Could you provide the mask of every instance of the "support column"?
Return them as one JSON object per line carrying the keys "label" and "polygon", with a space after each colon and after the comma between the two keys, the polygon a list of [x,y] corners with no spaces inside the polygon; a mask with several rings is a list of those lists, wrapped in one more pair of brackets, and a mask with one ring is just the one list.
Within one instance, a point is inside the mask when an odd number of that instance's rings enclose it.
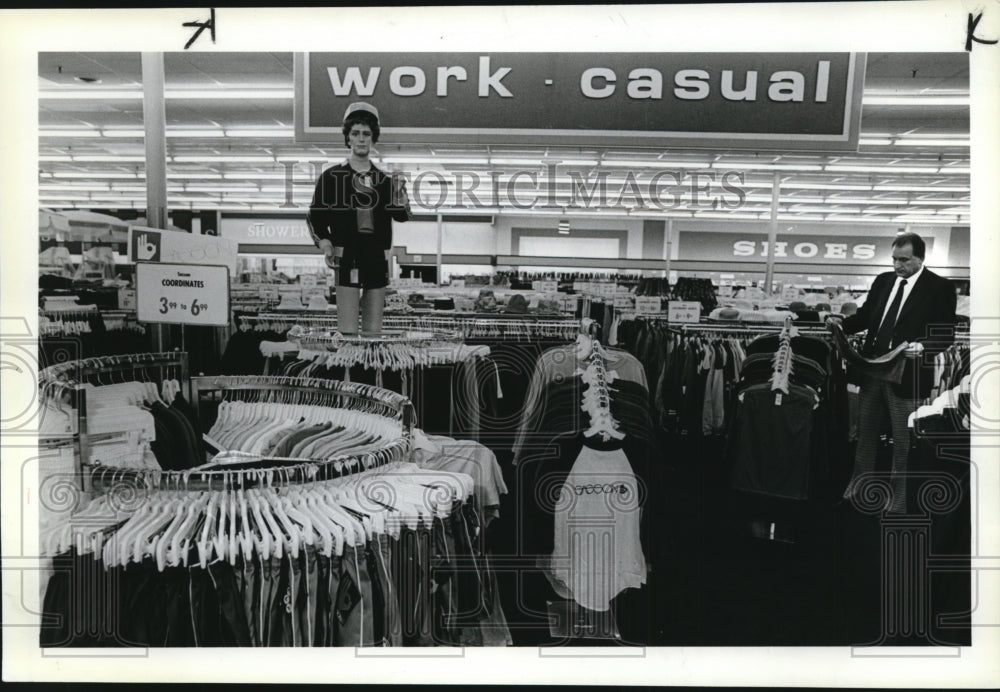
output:
{"label": "support column", "polygon": [[[143,115],[145,140],[146,203],[147,225],[154,228],[166,229],[168,225],[166,179],[166,149],[164,87],[165,80],[163,54],[159,52],[143,52],[141,56],[141,61],[143,88]],[[165,325],[152,325],[153,346],[158,351],[163,351],[165,347]]]}
{"label": "support column", "polygon": [[147,222],[150,227],[167,229],[166,141],[165,130],[164,74],[163,53],[142,53],[141,59],[143,87],[143,115],[145,136],[147,212]]}
{"label": "support column", "polygon": [[776,241],[778,221],[778,206],[780,195],[780,173],[776,171],[773,175],[771,195],[770,218],[770,224],[768,238],[765,279],[764,282],[764,292],[767,297],[771,297],[771,287],[773,282],[775,253],[774,249]]}
{"label": "support column", "polygon": [[671,266],[672,246],[673,240],[673,232],[674,218],[667,219],[665,243],[664,242],[665,253],[665,277],[669,283],[669,281]]}
{"label": "support column", "polygon": [[442,255],[443,233],[443,218],[440,212],[437,216],[437,253],[436,257],[437,277],[436,284],[439,288],[442,284]]}

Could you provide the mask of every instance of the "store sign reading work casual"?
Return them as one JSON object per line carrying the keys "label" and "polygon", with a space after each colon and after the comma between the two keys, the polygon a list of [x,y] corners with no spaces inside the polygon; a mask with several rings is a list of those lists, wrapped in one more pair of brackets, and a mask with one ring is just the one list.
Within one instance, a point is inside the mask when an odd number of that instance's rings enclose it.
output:
{"label": "store sign reading work casual", "polygon": [[709,146],[856,151],[865,61],[864,53],[434,53],[399,51],[362,53],[300,53],[295,59],[295,104],[296,140],[305,142],[342,141],[342,116],[348,103],[364,99],[381,110],[383,139],[387,141],[461,141],[483,143],[518,140],[557,144],[606,143],[625,140],[650,145]]}
{"label": "store sign reading work casual", "polygon": [[[778,233],[774,248],[774,257],[777,262],[800,262],[813,263],[882,265],[891,264],[891,247],[894,237],[885,233],[875,236],[833,236]],[[737,233],[702,231],[680,231],[678,235],[678,259],[686,260],[766,261],[769,249],[767,234]],[[929,252],[933,246],[933,238],[924,238]]]}

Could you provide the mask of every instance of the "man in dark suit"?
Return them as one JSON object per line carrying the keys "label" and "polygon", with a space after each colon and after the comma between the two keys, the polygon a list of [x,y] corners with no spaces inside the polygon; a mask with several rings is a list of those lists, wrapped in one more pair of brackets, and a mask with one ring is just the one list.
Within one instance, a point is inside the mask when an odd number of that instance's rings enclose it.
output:
{"label": "man in dark suit", "polygon": [[901,233],[892,243],[893,271],[876,276],[863,305],[855,313],[842,319],[842,326],[847,334],[867,330],[861,355],[871,358],[883,355],[905,341],[910,343],[903,355],[906,359],[900,382],[896,384],[866,375],[862,382],[859,400],[860,420],[853,475],[844,494],[845,499],[854,496],[861,475],[874,471],[879,440],[888,417],[894,439],[889,510],[902,513],[906,510],[905,481],[909,443],[908,417],[929,394],[932,387],[934,357],[953,343],[956,301],[955,291],[951,282],[924,267],[925,243],[916,233]]}

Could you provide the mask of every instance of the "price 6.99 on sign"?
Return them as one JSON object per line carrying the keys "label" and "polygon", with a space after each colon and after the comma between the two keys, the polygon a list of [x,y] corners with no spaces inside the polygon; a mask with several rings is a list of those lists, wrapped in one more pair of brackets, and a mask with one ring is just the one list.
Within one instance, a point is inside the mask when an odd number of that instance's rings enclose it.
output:
{"label": "price 6.99 on sign", "polygon": [[166,264],[162,263],[137,263],[136,268],[137,315],[140,322],[214,326],[225,326],[229,324],[229,270],[227,266]]}

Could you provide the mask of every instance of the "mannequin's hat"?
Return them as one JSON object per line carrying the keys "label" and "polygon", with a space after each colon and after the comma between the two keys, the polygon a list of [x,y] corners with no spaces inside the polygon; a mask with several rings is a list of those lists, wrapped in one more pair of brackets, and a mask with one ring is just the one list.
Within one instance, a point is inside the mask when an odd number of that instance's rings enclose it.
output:
{"label": "mannequin's hat", "polygon": [[344,122],[346,122],[350,116],[360,113],[365,113],[374,118],[376,122],[379,122],[379,116],[377,108],[370,104],[365,102],[352,102],[347,108],[344,115]]}

